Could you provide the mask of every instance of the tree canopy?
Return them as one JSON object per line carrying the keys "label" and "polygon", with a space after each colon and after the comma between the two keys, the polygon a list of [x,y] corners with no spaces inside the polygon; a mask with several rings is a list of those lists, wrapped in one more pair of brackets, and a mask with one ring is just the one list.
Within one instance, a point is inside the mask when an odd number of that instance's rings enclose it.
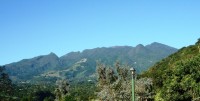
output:
{"label": "tree canopy", "polygon": [[188,46],[189,47],[184,47],[177,52],[164,59],[156,64],[151,68],[147,71],[142,74],[141,77],[148,77],[153,79],[153,89],[156,95],[155,96],[155,100],[158,101],[170,101],[168,100],[175,101],[190,101],[196,99],[200,97],[200,55],[199,46],[200,46],[199,41],[194,45]]}

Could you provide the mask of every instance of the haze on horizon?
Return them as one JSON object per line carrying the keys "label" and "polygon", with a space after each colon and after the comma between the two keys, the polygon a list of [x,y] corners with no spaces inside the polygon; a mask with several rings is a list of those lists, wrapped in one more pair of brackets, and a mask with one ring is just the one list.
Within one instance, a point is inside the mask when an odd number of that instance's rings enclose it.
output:
{"label": "haze on horizon", "polygon": [[179,48],[193,44],[200,38],[200,1],[196,0],[189,1],[187,0],[169,0],[165,1],[153,0],[149,1],[145,0],[128,0],[124,1],[118,0],[97,0],[93,1],[89,0],[62,0],[58,1],[48,0],[20,0],[22,1],[1,0],[0,3],[0,43],[1,49],[0,56],[2,57],[0,60],[0,65],[8,64],[8,63],[20,61],[22,59],[31,58],[35,56],[48,54],[53,52],[60,56],[72,51],[81,51],[85,49],[90,49],[98,47],[123,46],[123,45],[134,46],[138,44],[146,45],[153,42],[157,42],[177,48]]}

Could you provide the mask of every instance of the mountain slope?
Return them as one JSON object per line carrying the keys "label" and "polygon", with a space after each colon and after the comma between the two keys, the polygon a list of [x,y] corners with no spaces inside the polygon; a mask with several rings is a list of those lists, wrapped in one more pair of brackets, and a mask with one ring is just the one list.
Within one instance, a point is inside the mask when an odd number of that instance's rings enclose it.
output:
{"label": "mountain slope", "polygon": [[69,79],[85,79],[89,77],[94,78],[95,76],[96,66],[96,62],[99,61],[105,64],[109,65],[113,65],[116,61],[120,61],[123,64],[127,64],[127,65],[136,67],[137,72],[139,73],[145,70],[156,62],[160,60],[177,51],[177,49],[158,43],[152,43],[152,44],[145,46],[144,46],[140,44],[135,47],[127,46],[104,47],[101,48],[87,49],[81,52],[71,52],[59,58],[53,53],[52,53],[48,55],[39,56],[31,59],[27,59],[14,63],[12,63],[8,65],[6,65],[6,67],[13,80],[20,81],[28,80],[32,80],[32,81],[40,79],[45,80],[45,79],[66,77]]}
{"label": "mountain slope", "polygon": [[59,60],[59,58],[53,53],[51,53],[47,55],[38,56],[31,59],[24,59],[18,62],[14,63],[13,63],[6,65],[6,69],[10,75],[12,79],[17,78],[21,78],[19,79],[25,80],[30,79],[37,74],[43,73],[44,71],[53,70],[60,65]]}
{"label": "mountain slope", "polygon": [[194,45],[189,46],[181,49],[177,52],[157,63],[147,71],[142,74],[142,77],[149,77],[153,79],[153,86],[155,94],[156,92],[155,99],[157,101],[170,101],[168,100],[177,101],[190,101],[195,99],[199,97],[200,95],[200,40],[198,40],[198,42]]}

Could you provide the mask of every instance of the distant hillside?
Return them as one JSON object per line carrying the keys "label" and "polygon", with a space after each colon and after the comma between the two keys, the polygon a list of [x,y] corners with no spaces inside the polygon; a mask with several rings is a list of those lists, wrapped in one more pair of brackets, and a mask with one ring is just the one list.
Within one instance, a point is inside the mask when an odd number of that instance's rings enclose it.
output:
{"label": "distant hillside", "polygon": [[157,43],[156,42],[146,46],[144,46],[140,44],[135,47],[127,46],[104,47],[101,48],[87,49],[81,52],[71,52],[59,58],[53,53],[46,55],[35,57],[31,59],[25,59],[15,63],[13,63],[6,65],[6,68],[8,72],[11,76],[12,80],[17,81],[24,81],[28,82],[39,81],[45,81],[45,83],[48,79],[49,81],[54,80],[58,78],[66,77],[69,79],[74,79],[78,80],[79,79],[94,78],[95,76],[96,66],[96,62],[99,61],[108,65],[112,65],[117,61],[121,62],[123,64],[127,64],[127,65],[136,67],[138,73],[142,72],[142,71],[146,70],[155,63],[160,60],[177,51],[178,50],[174,48],[163,44]]}
{"label": "distant hillside", "polygon": [[187,47],[184,47],[175,53],[157,63],[147,71],[142,74],[142,77],[149,77],[153,79],[153,87],[155,94],[155,101],[199,101],[200,99],[200,38],[196,43],[195,45],[191,45]]}

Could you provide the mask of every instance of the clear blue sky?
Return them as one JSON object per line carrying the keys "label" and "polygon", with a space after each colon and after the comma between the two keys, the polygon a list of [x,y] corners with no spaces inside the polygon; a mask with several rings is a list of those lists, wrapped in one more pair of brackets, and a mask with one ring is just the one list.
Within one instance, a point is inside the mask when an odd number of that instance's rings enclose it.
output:
{"label": "clear blue sky", "polygon": [[132,46],[139,44],[147,45],[153,42],[159,42],[174,47],[179,48],[195,43],[198,38],[200,38],[200,0],[0,0],[0,44],[1,48],[0,55],[0,65],[8,64],[8,63],[20,61],[21,59],[30,58],[40,55],[44,55],[53,52],[60,56],[72,51],[81,51],[85,49],[90,49],[98,47],[103,47],[127,45]]}

